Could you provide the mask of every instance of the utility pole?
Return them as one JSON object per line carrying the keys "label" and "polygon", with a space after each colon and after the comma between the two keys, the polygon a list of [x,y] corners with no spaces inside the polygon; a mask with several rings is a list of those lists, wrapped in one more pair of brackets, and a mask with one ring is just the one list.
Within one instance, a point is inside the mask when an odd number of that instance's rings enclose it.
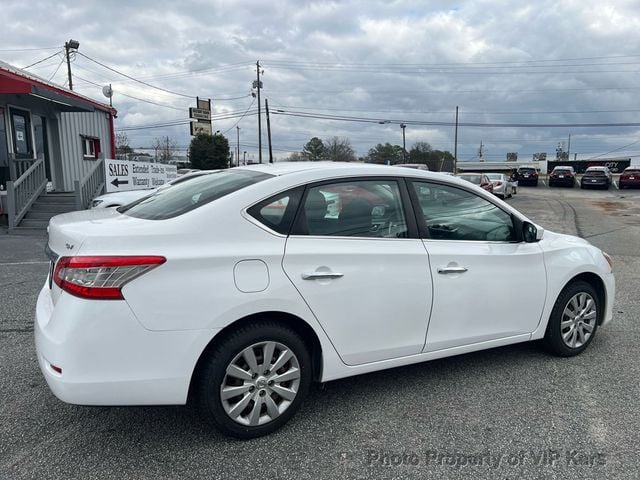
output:
{"label": "utility pole", "polygon": [[246,156],[247,152],[245,150],[243,153],[243,165],[246,165]]}
{"label": "utility pole", "polygon": [[569,160],[570,156],[571,138],[571,134],[569,134],[568,139],[567,156],[567,160]]}
{"label": "utility pole", "polygon": [[273,163],[272,144],[271,138],[270,119],[269,112],[268,99],[265,99],[266,120],[267,122],[268,143],[269,147],[269,163]]}
{"label": "utility pole", "polygon": [[258,112],[258,132],[259,154],[259,163],[262,163],[262,154],[261,131],[261,100],[260,93],[262,85],[260,79],[260,65],[258,60],[256,63],[257,78],[256,85],[257,90]]}
{"label": "utility pole", "polygon": [[241,165],[240,164],[240,150],[239,135],[240,127],[238,126],[236,126],[237,132],[237,146],[236,150],[237,156],[236,154],[237,166]]}
{"label": "utility pole", "polygon": [[66,56],[67,65],[68,73],[68,78],[69,90],[73,90],[72,76],[70,62],[70,54],[71,50],[76,51],[79,47],[79,42],[75,40],[71,39],[64,44]]}
{"label": "utility pole", "polygon": [[485,161],[483,159],[483,141],[481,140],[480,146],[478,151],[479,161],[481,162]]}
{"label": "utility pole", "polygon": [[401,130],[402,128],[403,147],[403,163],[406,163],[406,147],[405,134],[406,124],[402,123],[400,125]]}
{"label": "utility pole", "polygon": [[456,106],[455,124],[454,145],[454,166],[453,173],[456,174],[457,172],[457,152],[458,130],[458,106]]}

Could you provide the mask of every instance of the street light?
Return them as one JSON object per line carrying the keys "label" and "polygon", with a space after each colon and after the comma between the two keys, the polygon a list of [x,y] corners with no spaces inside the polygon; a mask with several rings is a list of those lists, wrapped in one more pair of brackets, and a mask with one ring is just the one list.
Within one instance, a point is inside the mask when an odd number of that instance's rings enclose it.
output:
{"label": "street light", "polygon": [[70,63],[70,54],[71,50],[75,51],[78,50],[80,43],[75,40],[71,39],[64,44],[66,55],[67,64],[68,70],[68,77],[69,89],[73,91],[72,77]]}
{"label": "street light", "polygon": [[406,124],[402,123],[400,125],[401,130],[402,128],[403,147],[403,163],[406,163],[406,151],[405,132]]}

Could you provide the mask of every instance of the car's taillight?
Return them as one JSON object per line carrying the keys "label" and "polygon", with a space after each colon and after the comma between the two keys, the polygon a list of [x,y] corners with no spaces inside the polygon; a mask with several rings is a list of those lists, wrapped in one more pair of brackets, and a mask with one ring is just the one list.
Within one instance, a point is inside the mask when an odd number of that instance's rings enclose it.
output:
{"label": "car's taillight", "polygon": [[498,181],[493,185],[497,186],[501,186],[503,182],[499,181]]}
{"label": "car's taillight", "polygon": [[74,257],[62,257],[57,261],[53,276],[55,283],[64,291],[81,298],[111,300],[119,300],[124,299],[121,289],[128,282],[165,262],[167,258],[160,256],[76,256]]}
{"label": "car's taillight", "polygon": [[533,173],[532,174],[533,177],[537,177],[538,175],[539,174],[535,172]]}

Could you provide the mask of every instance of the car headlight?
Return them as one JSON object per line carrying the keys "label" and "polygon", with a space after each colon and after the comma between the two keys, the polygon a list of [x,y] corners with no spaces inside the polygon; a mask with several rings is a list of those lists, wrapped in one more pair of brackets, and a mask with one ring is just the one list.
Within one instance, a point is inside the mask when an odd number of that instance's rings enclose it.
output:
{"label": "car headlight", "polygon": [[103,200],[95,199],[97,200],[93,200],[91,204],[91,208],[95,208],[96,207],[102,203],[103,203]]}
{"label": "car headlight", "polygon": [[605,252],[603,251],[601,251],[602,254],[605,259],[609,265],[611,270],[612,272],[613,270],[613,261],[612,257]]}

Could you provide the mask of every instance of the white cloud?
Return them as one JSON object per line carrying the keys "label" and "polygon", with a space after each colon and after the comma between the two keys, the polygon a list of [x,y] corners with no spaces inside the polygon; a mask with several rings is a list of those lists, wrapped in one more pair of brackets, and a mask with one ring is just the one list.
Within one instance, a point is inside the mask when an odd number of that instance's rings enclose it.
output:
{"label": "white cloud", "polygon": [[[255,61],[260,59],[265,71],[263,96],[274,105],[288,105],[309,112],[386,119],[451,122],[456,105],[460,105],[460,121],[496,123],[615,123],[635,121],[639,114],[637,73],[640,56],[635,56],[640,42],[640,4],[634,1],[548,0],[527,3],[502,0],[463,0],[453,5],[450,1],[397,0],[309,1],[280,0],[271,2],[218,0],[97,2],[67,2],[3,0],[2,48],[62,45],[69,37],[81,41],[80,51],[125,73],[170,90],[214,99],[215,112],[247,110],[251,97],[231,101],[215,100],[248,94],[255,75]],[[481,140],[486,143],[490,155],[502,159],[508,151],[518,150],[521,159],[536,151],[554,152],[557,143],[572,133],[572,151],[601,153],[634,141],[638,128],[486,128],[461,127],[459,157],[472,158]],[[119,110],[118,127],[173,120],[184,115],[179,111],[133,100],[118,92],[185,110],[193,101],[132,82],[79,56],[72,67],[76,75],[100,84],[113,83],[115,105]],[[312,135],[349,137],[360,155],[377,142],[402,143],[398,125],[339,122],[272,115],[273,139],[279,153],[300,148]],[[453,129],[449,126],[407,127],[407,144],[424,139],[436,148],[453,150]],[[170,134],[183,146],[189,142],[187,125],[170,128],[127,132],[135,146],[150,144],[154,136]],[[256,152],[256,116],[241,119],[241,151]],[[52,53],[48,51],[0,52],[1,59],[21,67]],[[79,92],[101,99],[100,89],[78,79],[75,83]],[[55,71],[60,59],[53,59],[33,70],[46,78]],[[230,130],[238,119],[219,121],[214,129]],[[65,81],[64,67],[53,78],[61,84]],[[636,154],[640,149],[634,146],[624,153]]]}

